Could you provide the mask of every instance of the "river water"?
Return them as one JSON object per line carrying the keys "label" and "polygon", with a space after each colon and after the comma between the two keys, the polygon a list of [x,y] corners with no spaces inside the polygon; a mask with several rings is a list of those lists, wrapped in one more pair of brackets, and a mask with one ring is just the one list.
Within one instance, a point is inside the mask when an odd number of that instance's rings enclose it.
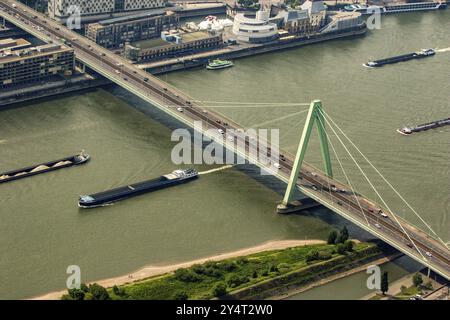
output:
{"label": "river water", "polygon": [[[249,168],[234,168],[203,175],[195,182],[136,198],[104,208],[81,210],[76,206],[78,194],[92,193],[165,174],[177,168],[171,161],[170,154],[175,142],[170,141],[171,130],[178,125],[120,89],[112,88],[36,102],[0,112],[0,172],[73,154],[83,148],[92,155],[92,161],[85,165],[1,185],[0,208],[0,298],[22,298],[64,288],[67,265],[80,265],[83,282],[125,274],[147,264],[163,264],[188,260],[255,245],[273,239],[325,238],[333,224],[342,224],[342,220],[323,208],[306,215],[277,216],[273,211],[283,186],[272,179],[262,179]],[[432,58],[375,69],[364,68],[361,64],[369,60],[429,47],[450,48],[450,11],[383,17],[381,30],[371,31],[363,38],[332,42],[239,60],[233,68],[212,72],[200,69],[160,76],[198,100],[221,102],[275,102],[281,105],[263,108],[234,107],[216,109],[247,126],[279,128],[282,147],[294,153],[305,117],[305,106],[287,107],[281,103],[302,103],[321,98],[325,109],[362,151],[385,175],[444,241],[450,241],[449,202],[449,156],[450,130],[444,128],[407,137],[395,133],[395,129],[404,125],[421,123],[449,116],[448,80],[450,75],[450,52],[442,52]],[[331,140],[356,189],[377,200],[335,138],[331,134]],[[373,173],[367,172],[393,210],[416,224],[421,223]],[[306,160],[320,166],[320,155],[317,139],[314,134]],[[333,156],[337,177],[343,177]],[[193,166],[200,170],[210,170],[211,166]]]}

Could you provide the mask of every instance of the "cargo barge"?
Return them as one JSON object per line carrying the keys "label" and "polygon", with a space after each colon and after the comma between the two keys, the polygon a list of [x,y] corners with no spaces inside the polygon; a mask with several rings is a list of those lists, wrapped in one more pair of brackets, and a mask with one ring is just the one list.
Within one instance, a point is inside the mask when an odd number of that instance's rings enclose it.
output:
{"label": "cargo barge", "polygon": [[65,168],[76,165],[79,165],[85,163],[90,160],[90,156],[83,151],[76,155],[40,164],[16,170],[0,173],[0,183],[4,183],[40,174]]}
{"label": "cargo barge", "polygon": [[186,169],[184,170],[176,170],[169,174],[153,179],[125,186],[98,193],[90,195],[80,195],[78,205],[82,208],[90,208],[108,205],[112,203],[143,194],[166,188],[191,181],[198,178],[198,172],[193,169]]}
{"label": "cargo barge", "polygon": [[371,61],[363,65],[370,68],[380,67],[387,64],[391,64],[410,60],[415,59],[420,59],[433,56],[437,52],[433,49],[422,49],[420,51],[402,55],[396,56],[389,58],[372,61]]}
{"label": "cargo barge", "polygon": [[447,119],[444,119],[428,123],[419,125],[414,127],[406,127],[399,129],[397,129],[397,132],[404,135],[409,135],[413,133],[424,131],[444,126],[450,125],[450,118],[445,118]]}

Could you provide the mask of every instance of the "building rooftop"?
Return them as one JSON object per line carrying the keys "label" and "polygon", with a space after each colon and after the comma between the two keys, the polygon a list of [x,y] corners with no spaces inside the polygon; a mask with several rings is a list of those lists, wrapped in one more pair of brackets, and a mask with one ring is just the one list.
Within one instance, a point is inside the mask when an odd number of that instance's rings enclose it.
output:
{"label": "building rooftop", "polygon": [[28,48],[16,50],[4,50],[0,51],[0,62],[1,64],[13,62],[22,60],[26,58],[44,56],[50,53],[57,53],[73,51],[74,50],[64,45],[49,44],[41,46]]}
{"label": "building rooftop", "polygon": [[29,46],[31,46],[31,43],[26,40],[21,38],[20,39],[16,39],[8,38],[6,39],[4,39],[0,40],[0,50],[12,49],[24,47]]}
{"label": "building rooftop", "polygon": [[306,2],[301,5],[301,9],[304,10],[308,10],[310,14],[312,14],[320,12],[324,10],[326,10],[326,6],[324,4],[322,0],[307,0]]}
{"label": "building rooftop", "polygon": [[[173,46],[177,44],[175,42],[167,41],[161,38],[154,38],[156,39],[151,39],[139,41],[132,44],[133,47],[144,49],[148,49],[165,46]],[[196,31],[194,32],[183,32],[172,34],[181,37],[183,43],[204,39],[211,37],[207,32],[201,31]]]}

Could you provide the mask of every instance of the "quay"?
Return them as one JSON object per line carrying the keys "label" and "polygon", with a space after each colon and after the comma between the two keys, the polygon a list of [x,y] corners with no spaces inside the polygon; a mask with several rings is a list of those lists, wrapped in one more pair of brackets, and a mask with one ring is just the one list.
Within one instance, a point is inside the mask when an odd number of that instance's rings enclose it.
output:
{"label": "quay", "polygon": [[296,48],[299,47],[333,40],[363,36],[366,34],[367,30],[364,24],[364,26],[343,32],[320,35],[301,37],[288,41],[281,40],[268,43],[260,44],[240,43],[235,45],[231,45],[211,51],[203,52],[186,56],[173,58],[159,61],[136,63],[137,67],[156,75],[186,69],[193,68],[206,65],[209,60],[217,58],[226,59],[236,59],[272,52]]}

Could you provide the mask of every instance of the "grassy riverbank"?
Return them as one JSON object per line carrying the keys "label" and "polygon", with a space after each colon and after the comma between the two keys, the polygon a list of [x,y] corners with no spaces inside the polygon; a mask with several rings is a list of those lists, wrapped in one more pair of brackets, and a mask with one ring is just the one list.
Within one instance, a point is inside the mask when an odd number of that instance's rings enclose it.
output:
{"label": "grassy riverbank", "polygon": [[[200,264],[195,264],[190,267],[178,269],[174,272],[107,289],[110,299],[211,299],[215,297],[243,299],[266,297],[277,293],[280,288],[299,284],[303,285],[329,274],[352,266],[356,266],[358,262],[378,257],[382,253],[374,243],[358,243],[344,252],[335,245],[321,244],[303,246],[280,250],[275,250],[252,254],[244,257],[232,258],[219,261],[210,261]],[[86,298],[92,298],[88,293]]]}

